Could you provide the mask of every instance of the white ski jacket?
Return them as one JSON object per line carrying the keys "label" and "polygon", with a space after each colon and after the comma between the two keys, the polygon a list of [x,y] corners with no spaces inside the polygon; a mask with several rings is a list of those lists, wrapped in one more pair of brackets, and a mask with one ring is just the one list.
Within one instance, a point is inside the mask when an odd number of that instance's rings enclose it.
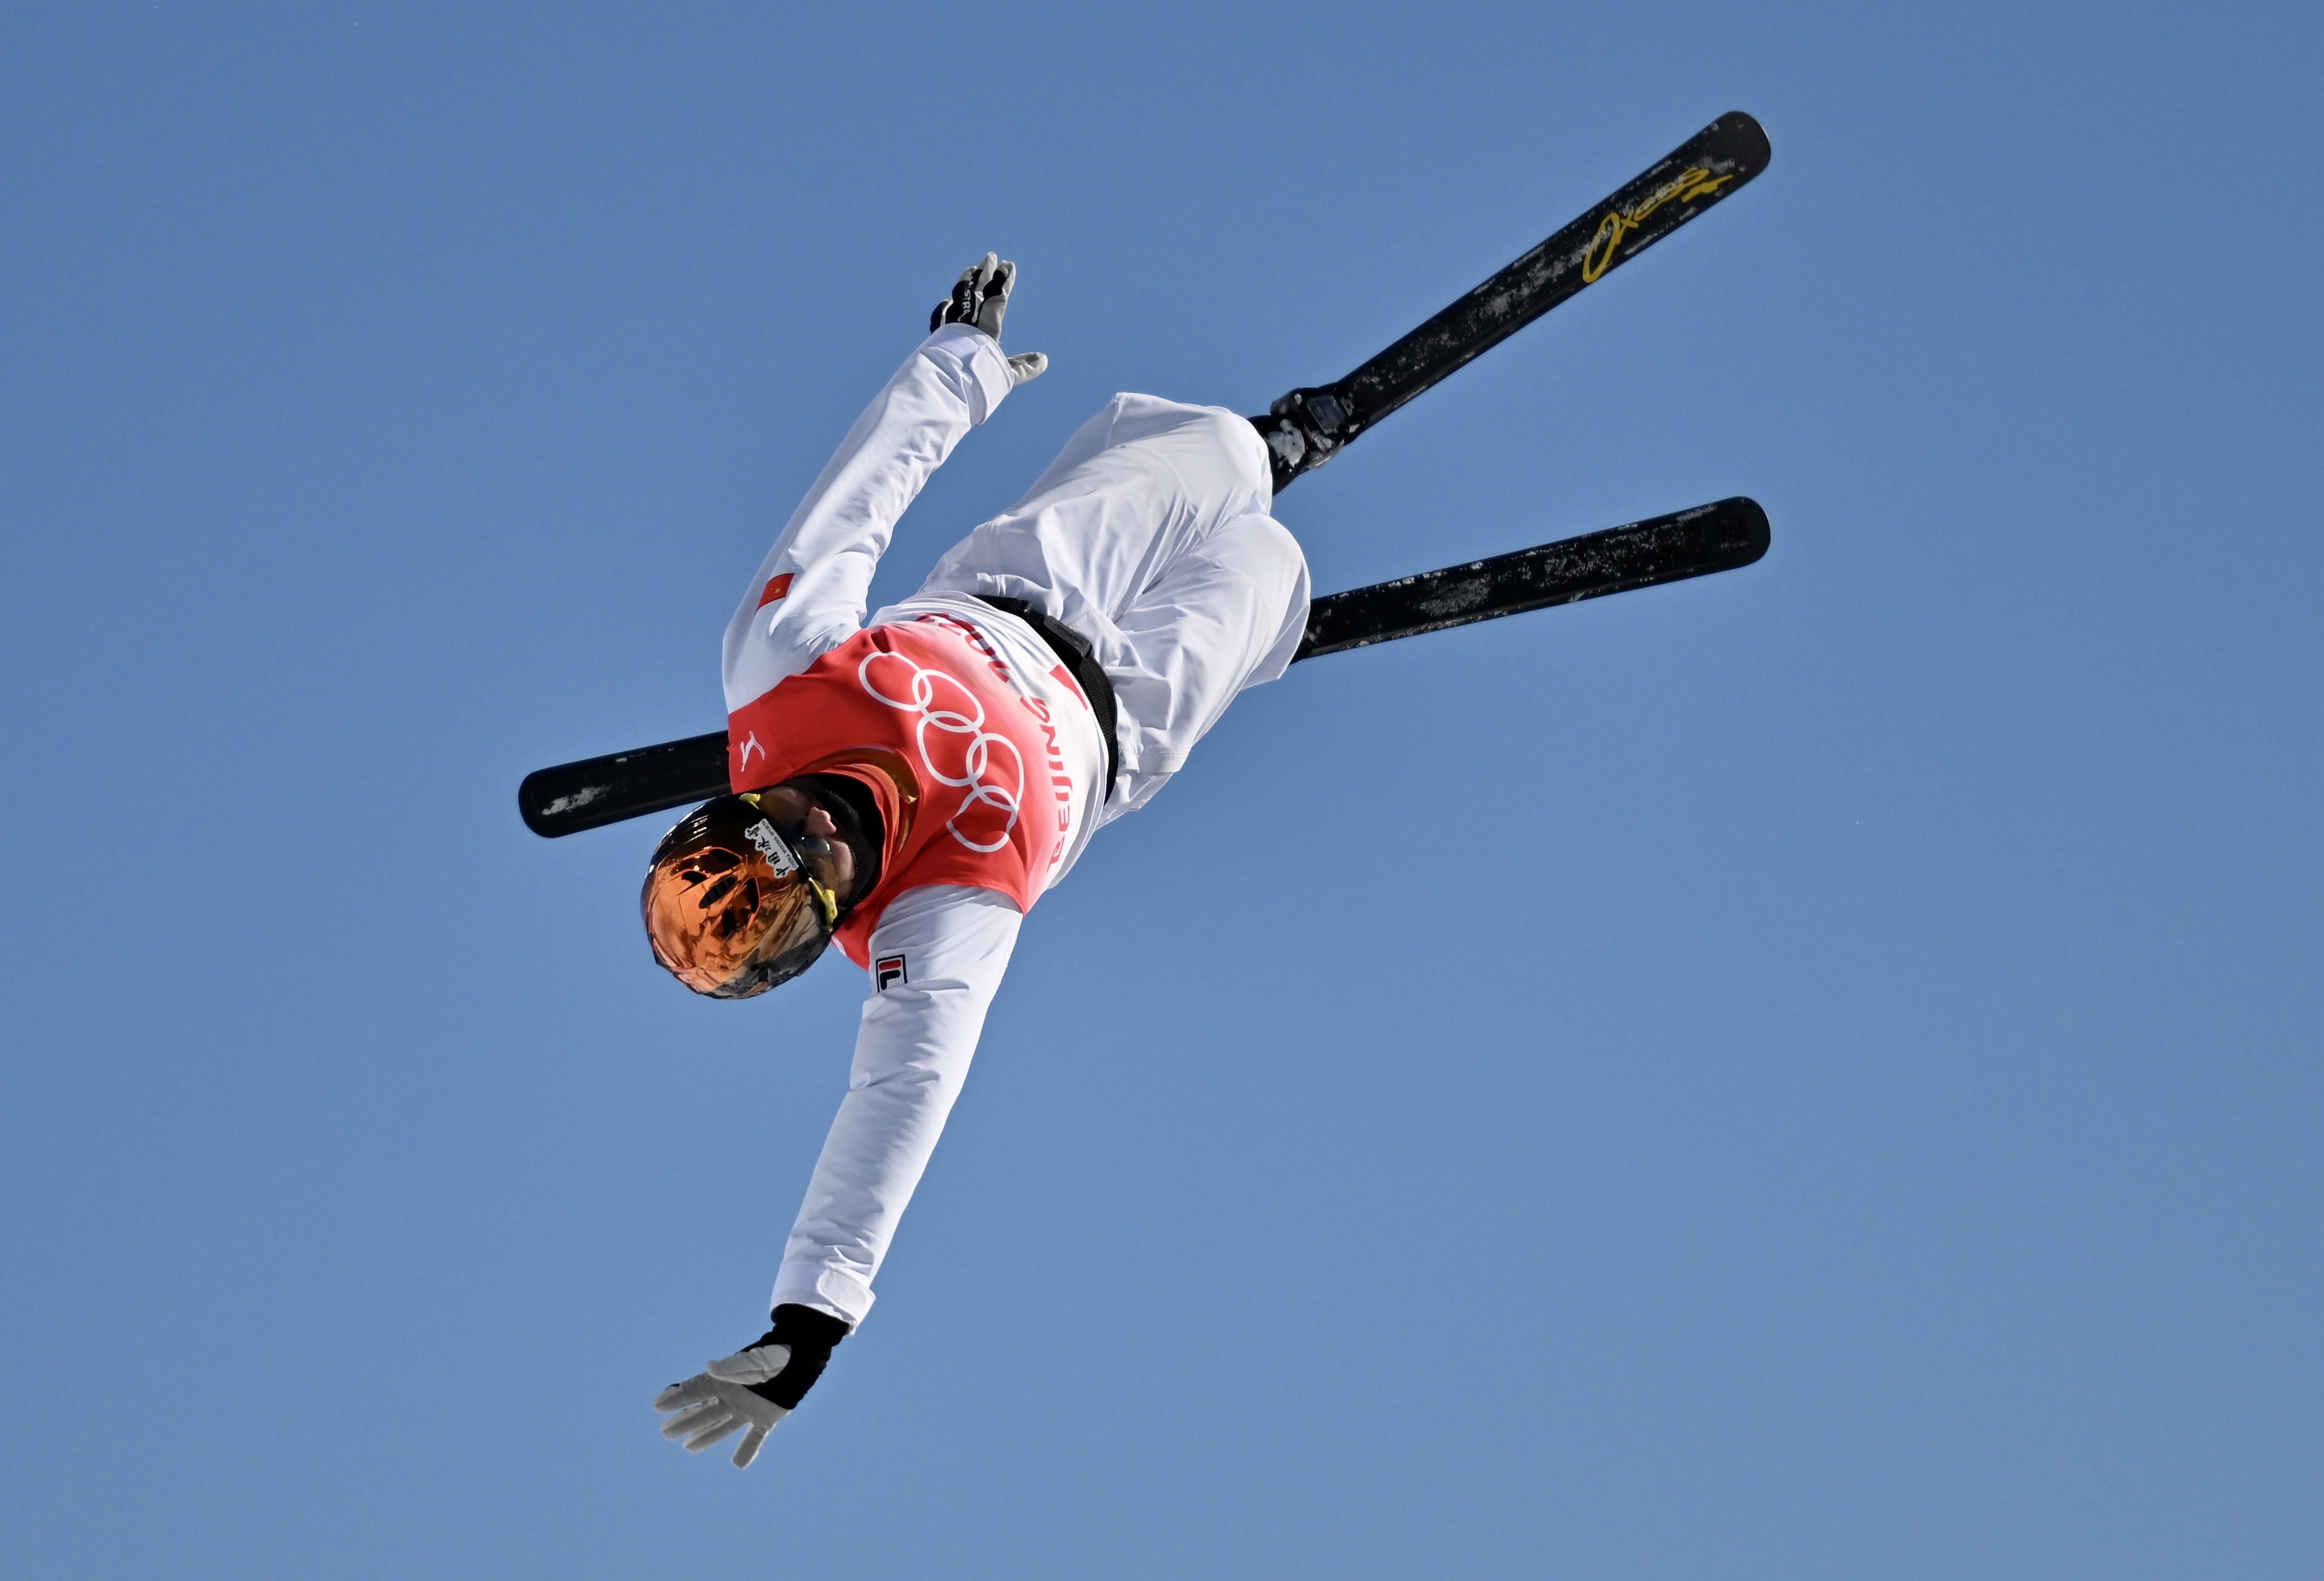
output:
{"label": "white ski jacket", "polygon": [[[1226,411],[1121,394],[1083,428],[1026,497],[949,552],[918,595],[871,615],[872,626],[935,613],[973,625],[1022,676],[1042,677],[1057,661],[1028,624],[977,600],[977,593],[1026,598],[1089,638],[1115,689],[1120,772],[1108,800],[1103,743],[1084,710],[1060,707],[1061,742],[1076,793],[1065,852],[1048,883],[1060,881],[1098,826],[1149,800],[1240,689],[1281,675],[1306,624],[1308,576],[1296,541],[1265,513],[1271,498],[1264,448],[1249,421]],[[1022,920],[1014,903],[996,891],[948,884],[908,890],[890,902],[870,938],[872,976],[845,1095],[789,1236],[770,1304],[801,1303],[856,1325],[872,1306],[872,1283],[959,1091]],[[870,403],[776,540],[724,635],[724,676],[729,711],[743,707],[853,636],[863,624],[870,581],[899,516],[970,427],[985,421],[1011,388],[999,345],[973,327],[951,325],[929,336]]]}

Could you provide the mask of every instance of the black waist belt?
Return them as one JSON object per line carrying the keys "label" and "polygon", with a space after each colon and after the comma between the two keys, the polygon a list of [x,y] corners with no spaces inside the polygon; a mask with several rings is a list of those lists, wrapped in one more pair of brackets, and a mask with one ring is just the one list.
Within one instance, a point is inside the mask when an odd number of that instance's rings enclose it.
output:
{"label": "black waist belt", "polygon": [[1117,706],[1111,683],[1094,657],[1092,643],[1072,628],[1022,599],[999,596],[975,596],[989,606],[1025,621],[1054,652],[1080,686],[1089,702],[1105,746],[1107,800],[1111,799],[1118,773]]}

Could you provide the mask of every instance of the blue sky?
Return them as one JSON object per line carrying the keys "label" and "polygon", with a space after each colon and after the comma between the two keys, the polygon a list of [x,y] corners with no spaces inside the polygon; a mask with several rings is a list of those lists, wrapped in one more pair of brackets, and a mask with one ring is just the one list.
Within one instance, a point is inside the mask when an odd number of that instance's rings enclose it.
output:
{"label": "blue sky", "polygon": [[[317,6],[14,6],[0,22],[0,596],[5,1100],[0,1106],[8,1566],[39,1575],[1329,1576],[2301,1576],[2319,1566],[2319,208],[2307,193],[2324,27],[2294,6],[956,8]],[[899,594],[1117,389],[1244,409],[1344,372],[1729,107],[1758,115],[1776,153],[1758,182],[1391,420],[1281,503],[1323,592],[1747,493],[1771,513],[1773,552],[1738,573],[1315,661],[1241,700],[1152,808],[1113,827],[1030,920],[965,1096],[857,1336],[747,1475],[657,1438],[653,1391],[756,1332],[783,1234],[842,1086],[862,980],[836,958],[770,999],[695,1002],[650,965],[633,909],[652,820],[548,844],[521,829],[512,792],[531,767],[716,726],[718,633],[773,531],[960,266],[991,246],[1023,266],[1009,345],[1053,357],[908,515],[874,595]]]}

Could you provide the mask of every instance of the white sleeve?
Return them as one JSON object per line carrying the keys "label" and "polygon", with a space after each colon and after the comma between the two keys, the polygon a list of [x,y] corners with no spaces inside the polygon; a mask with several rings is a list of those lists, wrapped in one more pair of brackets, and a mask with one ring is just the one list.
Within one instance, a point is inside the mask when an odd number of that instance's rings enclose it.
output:
{"label": "white sleeve", "polygon": [[993,891],[959,886],[928,886],[907,892],[891,902],[870,939],[873,988],[863,1011],[847,1093],[828,1135],[788,1243],[770,1305],[802,1304],[857,1325],[875,1299],[871,1286],[964,1082],[988,1009],[1003,976],[1022,919],[1011,900]]}
{"label": "white sleeve", "polygon": [[864,411],[788,521],[750,585],[725,633],[723,656],[726,705],[732,712],[853,635],[864,616],[868,586],[898,519],[971,426],[984,421],[1011,387],[1007,365],[995,340],[967,325],[948,325],[925,340]]}

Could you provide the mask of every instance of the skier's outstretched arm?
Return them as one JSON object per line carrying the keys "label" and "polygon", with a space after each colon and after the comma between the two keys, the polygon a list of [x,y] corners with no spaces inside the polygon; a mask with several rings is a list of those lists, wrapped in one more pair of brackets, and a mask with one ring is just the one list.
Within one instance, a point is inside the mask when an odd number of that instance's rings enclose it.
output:
{"label": "skier's outstretched arm", "polygon": [[1008,966],[1022,920],[1013,901],[997,891],[961,886],[932,886],[907,892],[889,906],[869,942],[873,983],[863,1010],[846,1095],[830,1130],[788,1239],[770,1300],[823,1310],[853,1327],[875,1299],[870,1287],[963,1086],[986,1014]]}
{"label": "skier's outstretched arm", "polygon": [[669,1415],[662,1431],[696,1451],[740,1431],[734,1464],[747,1466],[769,1432],[819,1378],[834,1347],[864,1317],[874,1298],[870,1288],[964,1080],[987,1012],[1006,969],[1022,918],[1012,901],[997,892],[963,886],[927,886],[906,892],[889,906],[870,938],[873,988],[863,1011],[849,1085],[791,1233],[771,1299],[771,1327],[760,1340],[662,1391],[654,1405]]}
{"label": "skier's outstretched arm", "polygon": [[[870,582],[900,515],[971,427],[986,421],[1011,388],[1047,367],[1038,353],[1005,358],[998,337],[1016,270],[989,255],[965,273],[950,303],[940,304],[932,331],[866,408],[789,519],[752,581],[726,632],[722,657],[727,707],[738,708],[855,633],[864,615]],[[945,319],[954,303],[962,305],[962,317]]]}
{"label": "skier's outstretched arm", "polygon": [[902,513],[968,430],[989,416],[1010,387],[998,345],[967,326],[945,326],[923,342],[872,400],[797,508],[763,561],[730,623],[724,644],[724,675],[728,708],[739,707],[850,637],[861,627],[871,578]]}

